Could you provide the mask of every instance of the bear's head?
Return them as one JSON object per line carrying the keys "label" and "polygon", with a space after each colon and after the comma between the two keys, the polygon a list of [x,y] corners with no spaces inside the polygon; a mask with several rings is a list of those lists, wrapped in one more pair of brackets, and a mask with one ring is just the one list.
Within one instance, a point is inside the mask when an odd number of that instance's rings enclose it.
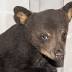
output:
{"label": "bear's head", "polygon": [[29,43],[33,46],[42,54],[49,58],[57,63],[57,66],[63,66],[64,61],[65,47],[66,40],[68,28],[68,25],[71,19],[72,15],[72,2],[69,3],[65,5],[65,6],[61,8],[56,10],[52,9],[47,10],[37,13],[33,13],[30,11],[22,7],[18,6],[15,7],[14,10],[15,15],[14,16],[16,23],[24,25],[25,29],[26,29],[26,33],[25,34],[27,39]]}

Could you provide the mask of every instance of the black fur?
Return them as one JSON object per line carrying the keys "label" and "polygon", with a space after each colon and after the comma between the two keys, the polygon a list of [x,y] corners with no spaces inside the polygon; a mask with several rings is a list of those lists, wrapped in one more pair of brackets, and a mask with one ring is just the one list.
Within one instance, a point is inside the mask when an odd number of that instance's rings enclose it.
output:
{"label": "black fur", "polygon": [[[2,34],[0,36],[0,72],[57,72],[56,68],[60,66],[63,66],[63,62],[64,58],[61,56],[64,55],[64,49],[66,41],[66,37],[68,29],[68,25],[69,21],[68,22],[66,15],[65,17],[66,10],[65,12],[66,8],[65,7],[69,7],[67,6],[64,7],[64,8],[57,10],[54,10],[52,9],[37,13],[31,13],[31,12],[27,10],[22,7],[18,7],[20,6],[14,8],[16,9],[14,9],[15,15],[15,20],[17,23],[17,24],[13,26],[8,30]],[[24,14],[24,10],[25,10],[25,13],[28,13],[27,16],[29,15],[29,19],[27,20],[26,25],[23,25],[17,21],[20,19],[17,19],[16,14],[18,11],[22,11],[22,9]],[[62,54],[61,55],[56,57],[57,52],[58,53]],[[71,1],[71,5],[70,9],[72,7],[72,3]],[[47,51],[47,52],[45,55],[44,53]],[[50,55],[50,56],[48,55],[49,53]],[[48,40],[47,38],[48,36]],[[43,51],[45,52],[42,52]]]}

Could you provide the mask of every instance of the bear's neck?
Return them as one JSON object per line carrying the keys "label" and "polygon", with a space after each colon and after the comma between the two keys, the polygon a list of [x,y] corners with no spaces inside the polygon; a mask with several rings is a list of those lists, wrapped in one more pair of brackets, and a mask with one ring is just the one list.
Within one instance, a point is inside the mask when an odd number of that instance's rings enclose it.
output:
{"label": "bear's neck", "polygon": [[47,70],[52,70],[52,72],[57,72],[56,67],[52,64],[51,63],[48,58],[47,60],[42,54],[41,56],[41,52],[40,54],[37,49],[33,47],[31,48],[32,56],[33,60],[32,58],[32,63],[31,67],[43,68]]}

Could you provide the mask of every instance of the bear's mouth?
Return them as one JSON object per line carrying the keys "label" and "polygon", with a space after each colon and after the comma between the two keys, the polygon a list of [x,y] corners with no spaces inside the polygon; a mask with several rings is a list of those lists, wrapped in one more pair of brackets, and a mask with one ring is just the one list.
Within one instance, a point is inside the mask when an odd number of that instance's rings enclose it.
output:
{"label": "bear's mouth", "polygon": [[63,67],[64,61],[64,54],[60,53],[56,53],[55,57],[56,55],[56,60],[55,60],[57,64],[57,67]]}
{"label": "bear's mouth", "polygon": [[64,60],[64,50],[60,48],[61,49],[58,49],[54,51],[55,57],[57,59]]}
{"label": "bear's mouth", "polygon": [[41,54],[45,56],[48,61],[49,61],[50,58],[50,65],[52,62],[52,66],[53,65],[56,67],[63,67],[64,61],[64,53],[60,52],[59,52],[55,54],[53,53],[55,52],[49,53],[49,52],[45,50],[46,51],[42,50],[41,53]]}
{"label": "bear's mouth", "polygon": [[57,59],[58,58],[64,59],[64,54],[58,53],[55,55]]}

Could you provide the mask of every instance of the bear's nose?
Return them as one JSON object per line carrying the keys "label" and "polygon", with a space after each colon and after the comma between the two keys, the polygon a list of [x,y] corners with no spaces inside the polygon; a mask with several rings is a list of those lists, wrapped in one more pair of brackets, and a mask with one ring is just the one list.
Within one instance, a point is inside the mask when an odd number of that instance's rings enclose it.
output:
{"label": "bear's nose", "polygon": [[55,50],[57,51],[55,52],[56,56],[63,56],[64,54],[64,50],[60,48]]}

